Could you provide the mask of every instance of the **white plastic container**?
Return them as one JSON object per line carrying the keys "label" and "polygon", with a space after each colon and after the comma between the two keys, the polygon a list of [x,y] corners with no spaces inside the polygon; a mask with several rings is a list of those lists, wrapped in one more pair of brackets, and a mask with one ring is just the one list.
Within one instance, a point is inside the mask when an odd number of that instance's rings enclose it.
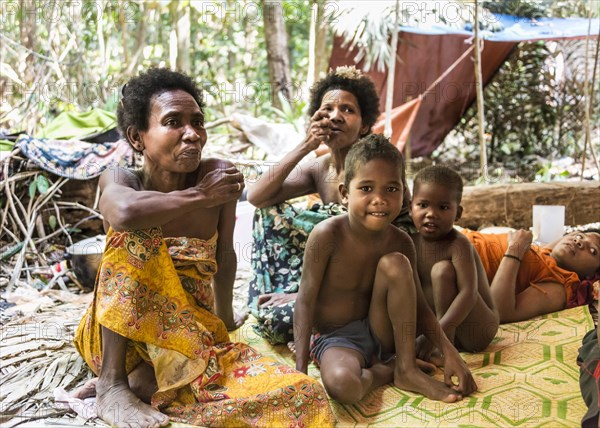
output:
{"label": "white plastic container", "polygon": [[533,214],[533,240],[541,244],[549,244],[561,238],[564,234],[565,212],[565,206],[559,205],[533,205],[532,216]]}
{"label": "white plastic container", "polygon": [[238,267],[250,267],[250,263],[252,250],[252,236],[253,216],[256,208],[247,201],[238,202],[236,210],[236,222],[234,232],[234,247],[237,257]]}

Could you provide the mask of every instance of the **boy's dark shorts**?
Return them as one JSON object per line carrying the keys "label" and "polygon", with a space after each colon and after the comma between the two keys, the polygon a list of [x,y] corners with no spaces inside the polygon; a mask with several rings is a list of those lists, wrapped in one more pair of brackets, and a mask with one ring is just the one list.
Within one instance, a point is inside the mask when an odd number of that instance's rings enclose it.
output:
{"label": "boy's dark shorts", "polygon": [[[329,347],[340,347],[352,349],[360,353],[364,360],[365,367],[369,367],[373,355],[378,355],[380,359],[383,359],[381,355],[381,344],[372,331],[367,318],[362,320],[354,321],[330,333],[324,334],[314,333],[311,338],[310,351],[311,358],[318,366],[324,353]],[[387,355],[387,360],[394,355]]]}

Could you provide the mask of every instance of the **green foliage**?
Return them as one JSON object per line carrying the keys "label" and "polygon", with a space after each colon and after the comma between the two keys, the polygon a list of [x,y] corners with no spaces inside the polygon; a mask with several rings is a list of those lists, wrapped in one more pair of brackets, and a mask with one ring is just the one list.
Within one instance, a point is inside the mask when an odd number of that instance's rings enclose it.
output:
{"label": "green foliage", "polygon": [[281,93],[277,93],[282,106],[282,110],[272,106],[269,108],[274,114],[280,118],[286,123],[293,125],[295,130],[300,133],[304,131],[307,102],[301,101],[294,103],[290,103]]}
{"label": "green foliage", "polygon": [[[236,110],[277,119],[272,110],[273,85],[269,82],[261,3],[248,0],[229,0],[205,2],[140,0],[100,2],[87,0],[83,2],[50,2],[41,4],[33,20],[24,20],[17,1],[13,2],[18,13],[3,16],[0,23],[2,34],[13,41],[10,45],[0,41],[0,53],[2,72],[11,86],[7,88],[0,77],[0,91],[6,90],[8,102],[0,104],[0,126],[9,129],[25,129],[32,134],[62,111],[75,110],[85,111],[93,106],[114,110],[119,100],[120,87],[133,75],[151,66],[170,66],[171,33],[179,31],[179,41],[189,40],[189,50],[179,47],[178,58],[188,58],[189,72],[205,90],[208,120],[218,119]],[[283,1],[284,18],[288,32],[293,86],[297,93],[304,87],[308,63],[308,43],[311,14],[311,1]],[[189,19],[189,35],[181,26],[184,17]],[[302,101],[302,95],[291,99],[292,104]]]}
{"label": "green foliage", "polygon": [[556,172],[552,162],[546,162],[541,164],[541,168],[536,171],[535,176],[535,181],[547,182],[550,181],[560,181],[565,179],[569,177],[570,175],[569,171],[563,169]]}
{"label": "green foliage", "polygon": [[[576,157],[581,154],[581,143],[585,129],[584,115],[585,107],[584,93],[585,59],[585,40],[560,41],[520,43],[484,90],[486,131],[488,137],[488,160],[491,165],[509,165],[527,179],[544,180],[561,179],[569,174],[565,171],[556,171],[549,159],[567,156]],[[567,17],[573,15],[588,16],[585,3],[580,1],[556,2],[552,8],[539,2],[514,0],[503,2],[485,2],[485,6],[498,13],[508,13],[530,18],[549,16]],[[475,103],[467,111],[447,140],[451,139],[463,142],[460,155],[467,162],[478,157],[476,109]],[[597,126],[600,119],[600,91],[596,90],[592,104],[592,126]],[[592,42],[588,60],[588,73],[591,78],[596,43]]]}
{"label": "green foliage", "polygon": [[56,216],[52,215],[50,215],[48,221],[49,225],[52,230],[55,230],[57,225],[57,220]]}
{"label": "green foliage", "polygon": [[48,192],[49,187],[49,183],[47,179],[44,175],[39,174],[35,179],[31,181],[28,188],[29,198],[33,199],[37,191],[42,195]]}
{"label": "green foliage", "polygon": [[[209,122],[241,110],[258,117],[291,123],[301,130],[307,93],[305,87],[308,59],[308,45],[312,0],[283,1],[284,18],[287,30],[294,90],[298,95],[278,109],[273,108],[273,85],[269,82],[261,3],[249,0],[227,0],[204,2],[169,0],[91,1],[79,2],[47,2],[42,7],[59,7],[61,11],[39,9],[33,20],[20,12],[1,16],[0,29],[3,37],[0,43],[0,92],[5,98],[0,105],[0,127],[10,130],[25,130],[32,134],[62,111],[100,107],[114,111],[119,100],[120,88],[129,77],[151,66],[169,66],[171,33],[181,30],[179,23],[189,19],[189,33],[180,34],[181,41],[189,37],[189,49],[178,53],[189,60],[189,72],[205,90],[206,111]],[[534,163],[533,172],[544,169],[539,159],[579,154],[583,128],[583,41],[523,43],[519,45],[485,90],[486,134],[490,136],[489,162],[514,165],[517,169],[524,163]],[[394,2],[368,2],[366,16],[359,20],[344,11],[361,2],[340,2],[326,10],[341,12],[324,20],[351,35],[349,42],[368,46],[364,58],[374,66],[389,59],[389,34],[395,18]],[[581,0],[504,0],[482,2],[488,10],[531,18],[550,16],[588,16],[588,2]],[[457,157],[469,161],[477,158],[475,110],[472,106],[461,120],[451,136],[460,142]],[[600,91],[596,90],[591,123],[600,123]],[[408,4],[402,3],[401,23],[414,25],[406,11]],[[464,16],[469,18],[473,3],[462,1]],[[34,195],[44,187],[36,182],[28,190]],[[13,0],[7,3],[19,8],[21,2]],[[464,17],[455,25],[464,26]]]}
{"label": "green foliage", "polygon": [[36,180],[37,188],[40,194],[46,194],[49,188],[49,183],[46,177],[45,176],[40,174],[41,175],[38,175]]}
{"label": "green foliage", "polygon": [[538,0],[505,0],[501,1],[485,1],[481,4],[491,12],[494,13],[506,14],[520,17],[537,19],[550,16],[550,11],[548,7],[548,3],[552,3],[547,1],[545,3]]}

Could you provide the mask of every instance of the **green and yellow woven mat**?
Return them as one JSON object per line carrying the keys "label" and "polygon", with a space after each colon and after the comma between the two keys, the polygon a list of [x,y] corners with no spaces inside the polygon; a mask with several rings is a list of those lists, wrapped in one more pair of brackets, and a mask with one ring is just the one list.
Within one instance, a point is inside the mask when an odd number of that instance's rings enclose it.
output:
{"label": "green and yellow woven mat", "polygon": [[[468,426],[528,427],[533,426],[578,426],[586,409],[579,390],[579,369],[576,363],[577,352],[584,334],[593,328],[593,322],[587,307],[578,307],[543,316],[529,321],[502,325],[492,344],[484,352],[475,354],[462,354],[472,372],[479,387],[477,392],[458,403],[449,404],[433,401],[416,394],[405,392],[391,385],[381,387],[369,394],[361,403],[354,405],[343,405],[330,401],[340,427],[353,426],[399,427]],[[284,346],[272,346],[254,333],[252,326],[255,319],[251,319],[232,335],[232,340],[246,342],[268,356],[290,365],[295,365],[291,352]],[[309,375],[319,378],[319,370],[311,364]],[[441,380],[443,375],[439,372],[436,376]]]}

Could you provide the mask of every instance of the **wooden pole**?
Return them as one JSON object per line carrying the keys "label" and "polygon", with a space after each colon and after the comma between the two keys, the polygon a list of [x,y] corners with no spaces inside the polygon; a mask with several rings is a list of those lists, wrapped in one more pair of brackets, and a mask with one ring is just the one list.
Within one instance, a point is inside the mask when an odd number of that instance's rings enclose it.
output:
{"label": "wooden pole", "polygon": [[585,113],[585,122],[584,129],[585,133],[584,146],[582,152],[582,164],[581,168],[580,181],[583,181],[586,162],[588,144],[590,144],[591,132],[590,110],[591,106],[590,93],[590,83],[588,67],[589,53],[589,45],[591,29],[592,9],[590,4],[588,15],[588,30],[585,45],[584,85]]}
{"label": "wooden pole", "polygon": [[386,97],[385,117],[384,136],[391,139],[392,133],[391,114],[393,103],[395,72],[396,59],[398,39],[399,13],[399,0],[396,0],[394,27],[392,32],[391,47],[391,51],[388,66],[387,86]]}
{"label": "wooden pole", "polygon": [[316,75],[318,74],[316,53],[317,51],[317,38],[318,26],[321,21],[319,19],[319,4],[317,0],[313,0],[309,34],[309,49],[308,56],[309,60],[307,78],[307,87],[310,88],[316,80]]}
{"label": "wooden pole", "polygon": [[483,87],[481,71],[481,57],[479,33],[479,17],[478,13],[479,7],[478,0],[475,0],[474,29],[474,60],[477,106],[478,132],[480,147],[480,165],[481,173],[485,175],[487,167],[487,157],[485,137],[485,121],[484,110]]}

